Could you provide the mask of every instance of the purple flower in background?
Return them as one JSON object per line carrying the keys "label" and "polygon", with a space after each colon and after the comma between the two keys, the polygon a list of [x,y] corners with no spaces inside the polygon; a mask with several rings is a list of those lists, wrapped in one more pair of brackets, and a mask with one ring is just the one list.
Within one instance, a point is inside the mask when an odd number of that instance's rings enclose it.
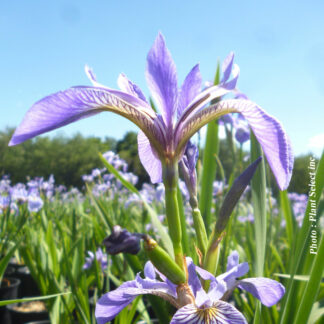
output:
{"label": "purple flower in background", "polygon": [[93,182],[94,179],[92,175],[82,175],[82,179],[84,182],[88,182],[89,183]]}
{"label": "purple flower in background", "polygon": [[19,203],[21,203],[21,204],[26,202],[28,198],[28,192],[25,185],[21,183],[19,183],[10,189],[10,193],[11,201]]}
{"label": "purple flower in background", "polygon": [[93,169],[91,174],[93,178],[99,177],[101,174],[101,173],[100,169],[96,168],[94,169]]}
{"label": "purple flower in background", "polygon": [[293,213],[299,226],[301,226],[303,221],[306,209],[308,197],[304,194],[292,193],[288,193],[288,196],[292,204]]}
{"label": "purple flower in background", "polygon": [[40,211],[43,206],[43,201],[38,195],[32,194],[28,196],[28,210],[31,212],[36,212]]}
{"label": "purple flower in background", "polygon": [[83,269],[87,269],[91,268],[92,265],[95,259],[96,259],[100,266],[103,271],[107,268],[108,264],[107,254],[106,256],[105,252],[104,254],[101,248],[98,248],[98,249],[95,254],[93,252],[89,251],[88,252],[88,257],[85,258],[86,261],[84,265],[83,264]]}
{"label": "purple flower in background", "polygon": [[0,180],[0,194],[3,193],[9,193],[10,189],[10,180],[4,177]]}
{"label": "purple flower in background", "polygon": [[1,212],[7,208],[9,207],[10,201],[10,197],[8,196],[4,196],[0,195],[0,212]]}
{"label": "purple flower in background", "polygon": [[[86,66],[86,72],[94,86],[80,86],[61,91],[46,97],[35,103],[26,114],[22,122],[13,135],[9,145],[15,145],[41,134],[89,116],[105,111],[110,111],[118,114],[128,119],[137,125],[141,130],[138,136],[139,155],[142,163],[149,174],[153,183],[160,182],[162,178],[162,164],[169,163],[176,163],[181,159],[189,139],[202,127],[211,121],[228,113],[237,112],[244,116],[261,145],[280,188],[285,189],[288,185],[292,174],[293,157],[289,140],[280,123],[257,105],[249,100],[239,99],[227,99],[206,107],[211,101],[233,91],[236,87],[239,71],[237,66],[233,64],[234,54],[230,54],[223,63],[223,77],[219,86],[213,86],[201,92],[201,77],[198,65],[194,66],[185,79],[179,90],[178,85],[176,67],[166,46],[163,36],[159,33],[147,57],[146,77],[149,89],[161,113],[161,116],[154,111],[140,89],[122,74],[118,77],[118,84],[121,91],[110,89],[99,84],[91,70]],[[233,79],[229,79],[233,71]]]}

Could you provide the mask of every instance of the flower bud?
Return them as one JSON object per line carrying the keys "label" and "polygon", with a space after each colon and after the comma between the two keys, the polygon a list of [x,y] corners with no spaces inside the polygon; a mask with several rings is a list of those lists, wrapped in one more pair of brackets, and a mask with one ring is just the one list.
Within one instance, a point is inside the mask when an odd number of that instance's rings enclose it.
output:
{"label": "flower bud", "polygon": [[126,229],[122,229],[119,225],[113,226],[113,230],[110,236],[106,237],[102,243],[106,248],[108,254],[114,255],[120,253],[124,253],[137,254],[140,250],[140,241],[142,237],[142,234],[128,232]]}
{"label": "flower bud", "polygon": [[186,282],[186,275],[181,269],[169,255],[169,254],[158,245],[157,242],[147,235],[143,236],[144,242],[144,248],[150,260],[156,268],[158,270],[168,278],[172,282],[178,285]]}

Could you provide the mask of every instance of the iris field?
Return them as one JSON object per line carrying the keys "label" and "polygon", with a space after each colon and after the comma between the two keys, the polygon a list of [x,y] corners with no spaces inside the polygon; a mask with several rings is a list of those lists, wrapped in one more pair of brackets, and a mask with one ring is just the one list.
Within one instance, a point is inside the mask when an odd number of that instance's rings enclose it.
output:
{"label": "iris field", "polygon": [[[108,88],[99,84],[91,69],[86,66],[86,73],[94,86],[73,87],[40,100],[28,111],[22,123],[16,130],[9,144],[14,145],[56,128],[103,111],[114,112],[134,122],[141,130],[138,137],[139,157],[151,180],[137,189],[137,175],[128,172],[128,164],[111,151],[100,154],[101,165],[82,177],[84,185],[82,190],[56,185],[54,177],[48,179],[34,178],[25,183],[12,185],[9,177],[5,176],[0,180],[0,280],[4,277],[7,266],[12,258],[28,267],[48,308],[52,323],[186,323],[274,323],[283,324],[324,323],[324,284],[322,279],[324,259],[323,216],[324,156],[304,167],[310,170],[309,196],[286,192],[293,170],[293,155],[290,142],[280,122],[239,92],[236,86],[239,70],[231,53],[217,70],[214,83],[203,88],[198,64],[190,71],[182,86],[178,88],[175,67],[163,37],[160,33],[147,56],[147,79],[154,101],[146,99],[141,90],[123,75],[117,80],[121,91]],[[227,144],[235,162],[231,175],[226,179],[222,162],[218,157],[220,124],[225,128]],[[207,128],[205,141],[201,150],[189,139],[206,124]],[[272,172],[280,190],[275,196],[269,185]],[[250,145],[249,151],[243,152],[243,145],[247,141]],[[15,301],[0,301],[1,306]],[[231,93],[234,98],[223,98]],[[222,181],[216,181],[216,173]]]}

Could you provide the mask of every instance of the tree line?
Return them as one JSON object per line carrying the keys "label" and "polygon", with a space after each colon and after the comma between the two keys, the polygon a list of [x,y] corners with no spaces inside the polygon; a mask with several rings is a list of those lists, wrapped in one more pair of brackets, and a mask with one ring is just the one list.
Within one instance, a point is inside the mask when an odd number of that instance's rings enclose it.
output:
{"label": "tree line", "polygon": [[[139,178],[138,188],[145,182],[149,182],[149,178],[142,166],[139,159],[137,149],[137,134],[134,132],[128,132],[120,141],[110,137],[102,139],[95,137],[85,137],[80,134],[77,134],[71,137],[57,136],[53,138],[47,137],[38,137],[13,147],[8,147],[8,143],[13,133],[13,129],[7,129],[0,132],[0,177],[4,175],[9,175],[12,183],[25,182],[28,177],[33,177],[40,176],[46,178],[53,174],[57,184],[63,184],[68,187],[73,186],[80,188],[83,186],[82,175],[91,173],[91,170],[102,166],[98,153],[102,153],[111,150],[115,152],[129,164],[129,171],[135,173]],[[309,161],[309,155],[296,157],[291,183],[288,189],[290,192],[307,193],[309,177],[307,169]],[[225,177],[228,179],[233,169],[236,159],[230,151],[225,140],[221,140],[219,148],[219,159],[223,166]],[[273,178],[270,174],[270,183],[274,191],[278,191]],[[218,171],[217,177],[220,181],[221,177]],[[248,164],[248,161],[244,161],[244,166]]]}

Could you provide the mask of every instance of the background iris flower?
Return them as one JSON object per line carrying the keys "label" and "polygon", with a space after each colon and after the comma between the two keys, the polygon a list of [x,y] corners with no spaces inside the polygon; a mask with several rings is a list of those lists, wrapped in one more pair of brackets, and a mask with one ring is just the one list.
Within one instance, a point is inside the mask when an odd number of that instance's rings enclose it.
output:
{"label": "background iris flower", "polygon": [[[114,112],[128,119],[137,125],[141,130],[138,136],[138,146],[140,159],[150,176],[153,183],[160,182],[162,178],[162,165],[169,164],[175,164],[181,159],[188,141],[201,127],[213,120],[225,114],[235,112],[241,113],[248,123],[262,147],[266,157],[281,190],[286,189],[292,174],[293,157],[290,142],[279,121],[268,114],[256,104],[251,101],[243,99],[227,99],[206,107],[214,99],[219,98],[235,90],[239,70],[238,66],[233,64],[234,54],[230,54],[223,63],[223,77],[219,85],[210,87],[201,92],[201,77],[198,65],[194,66],[185,79],[179,90],[178,86],[176,68],[169,51],[166,46],[163,36],[159,33],[147,57],[147,64],[146,75],[148,86],[161,114],[157,114],[152,108],[140,89],[123,74],[119,76],[118,83],[121,91],[108,88],[98,83],[91,69],[86,66],[86,72],[93,84],[93,87],[85,86],[73,87],[46,97],[37,102],[29,109],[22,122],[16,130],[9,145],[15,145],[38,135],[104,111]],[[232,73],[234,78],[229,79]]]}

